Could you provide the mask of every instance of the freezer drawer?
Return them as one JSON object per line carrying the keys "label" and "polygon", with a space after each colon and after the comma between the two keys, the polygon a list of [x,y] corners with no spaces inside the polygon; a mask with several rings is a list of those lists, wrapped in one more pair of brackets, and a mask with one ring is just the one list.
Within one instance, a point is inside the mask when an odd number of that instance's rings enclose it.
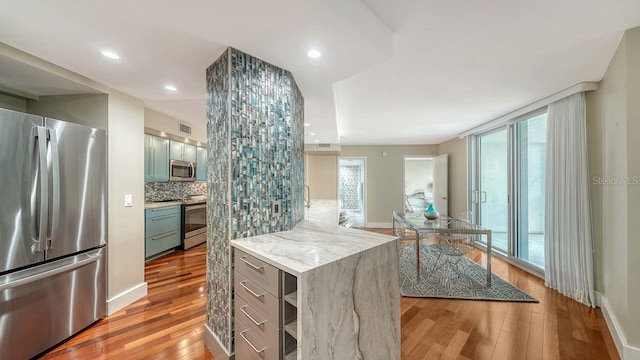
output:
{"label": "freezer drawer", "polygon": [[6,275],[0,277],[0,359],[28,359],[44,351],[74,334],[104,316],[106,312],[104,261],[104,248],[103,248]]}

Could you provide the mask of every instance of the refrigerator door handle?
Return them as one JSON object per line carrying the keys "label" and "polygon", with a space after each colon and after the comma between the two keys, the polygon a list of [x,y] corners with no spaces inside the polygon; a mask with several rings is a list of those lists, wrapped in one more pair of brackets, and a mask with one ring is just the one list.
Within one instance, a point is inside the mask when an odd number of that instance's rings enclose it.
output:
{"label": "refrigerator door handle", "polygon": [[50,142],[51,156],[52,192],[53,190],[52,197],[51,230],[51,241],[49,245],[50,250],[56,247],[58,240],[58,233],[60,218],[59,220],[60,206],[60,166],[58,152],[58,142],[56,133],[54,129],[48,129],[49,140]]}
{"label": "refrigerator door handle", "polygon": [[47,271],[13,281],[6,282],[0,284],[0,291],[13,288],[31,283],[62,273],[81,267],[98,260],[103,256],[101,255],[94,255],[84,259],[80,260],[76,262],[69,264]]}
{"label": "refrigerator door handle", "polygon": [[49,186],[48,182],[47,165],[47,141],[46,128],[39,126],[35,128],[38,147],[38,175],[40,183],[40,204],[39,223],[37,231],[37,244],[36,251],[45,251],[47,247],[48,210],[48,190]]}

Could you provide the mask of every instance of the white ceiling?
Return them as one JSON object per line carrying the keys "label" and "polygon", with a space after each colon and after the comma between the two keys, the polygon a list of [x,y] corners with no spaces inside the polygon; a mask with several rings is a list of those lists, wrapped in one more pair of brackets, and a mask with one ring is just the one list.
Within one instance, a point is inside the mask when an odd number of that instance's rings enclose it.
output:
{"label": "white ceiling", "polygon": [[[305,98],[305,122],[310,123],[304,142],[355,144],[411,144],[440,143],[468,129],[510,112],[580,82],[600,80],[625,29],[640,25],[640,0],[542,0],[538,1],[406,0],[235,0],[139,0],[81,1],[59,0],[3,0],[0,4],[0,41],[143,100],[148,107],[202,127],[206,125],[205,106],[205,70],[229,45],[291,71]],[[118,61],[107,60],[99,52],[106,49],[117,52],[123,58]],[[315,61],[305,54],[312,47],[322,50],[323,56]],[[171,93],[163,88],[169,82],[179,90]]]}

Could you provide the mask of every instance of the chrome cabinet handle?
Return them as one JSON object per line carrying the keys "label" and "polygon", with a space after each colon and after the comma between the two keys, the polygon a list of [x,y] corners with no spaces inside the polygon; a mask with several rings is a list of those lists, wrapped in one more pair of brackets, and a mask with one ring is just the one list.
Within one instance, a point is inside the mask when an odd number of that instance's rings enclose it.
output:
{"label": "chrome cabinet handle", "polygon": [[248,312],[244,309],[248,307],[247,305],[240,307],[241,312],[245,314],[256,326],[260,326],[264,324],[266,321],[266,319],[260,322],[259,322],[253,318],[250,314],[249,316]]}
{"label": "chrome cabinet handle", "polygon": [[256,353],[260,353],[266,350],[267,346],[266,346],[259,350],[250,342],[244,334],[248,332],[250,330],[245,330],[240,333],[241,337],[245,340]]}
{"label": "chrome cabinet handle", "polygon": [[172,215],[168,215],[156,217],[151,219],[151,221],[155,221],[162,220],[168,218],[175,217],[178,215],[174,214],[170,214]]}
{"label": "chrome cabinet handle", "polygon": [[172,232],[166,233],[155,237],[151,237],[151,241],[156,240],[168,237],[176,234],[178,232],[174,231]]}
{"label": "chrome cabinet handle", "polygon": [[246,257],[240,257],[241,262],[242,261],[257,271],[262,272],[263,272],[264,268],[264,266],[257,266],[253,264],[247,260],[246,261]]}
{"label": "chrome cabinet handle", "polygon": [[241,283],[239,284],[244,288],[251,294],[255,297],[258,298],[262,297],[266,294],[265,293],[259,294],[253,291],[244,284],[246,281],[239,282]]}

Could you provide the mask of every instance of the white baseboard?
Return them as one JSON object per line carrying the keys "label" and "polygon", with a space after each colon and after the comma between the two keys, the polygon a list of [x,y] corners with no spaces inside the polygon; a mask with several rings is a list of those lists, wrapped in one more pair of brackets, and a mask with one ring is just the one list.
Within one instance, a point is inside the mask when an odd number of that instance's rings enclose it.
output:
{"label": "white baseboard", "polygon": [[371,222],[367,222],[365,225],[365,227],[370,228],[393,228],[392,223],[383,223]]}
{"label": "white baseboard", "polygon": [[635,347],[628,344],[625,336],[615,315],[611,310],[610,306],[607,299],[603,294],[596,292],[596,303],[601,309],[606,322],[619,354],[622,360],[640,360],[640,348]]}
{"label": "white baseboard", "polygon": [[143,282],[117,295],[110,299],[107,299],[107,316],[109,316],[120,310],[130,304],[147,295],[147,283]]}
{"label": "white baseboard", "polygon": [[230,355],[223,345],[219,341],[217,337],[209,327],[206,323],[205,325],[204,340],[206,346],[213,355],[216,360],[235,360],[235,354]]}

